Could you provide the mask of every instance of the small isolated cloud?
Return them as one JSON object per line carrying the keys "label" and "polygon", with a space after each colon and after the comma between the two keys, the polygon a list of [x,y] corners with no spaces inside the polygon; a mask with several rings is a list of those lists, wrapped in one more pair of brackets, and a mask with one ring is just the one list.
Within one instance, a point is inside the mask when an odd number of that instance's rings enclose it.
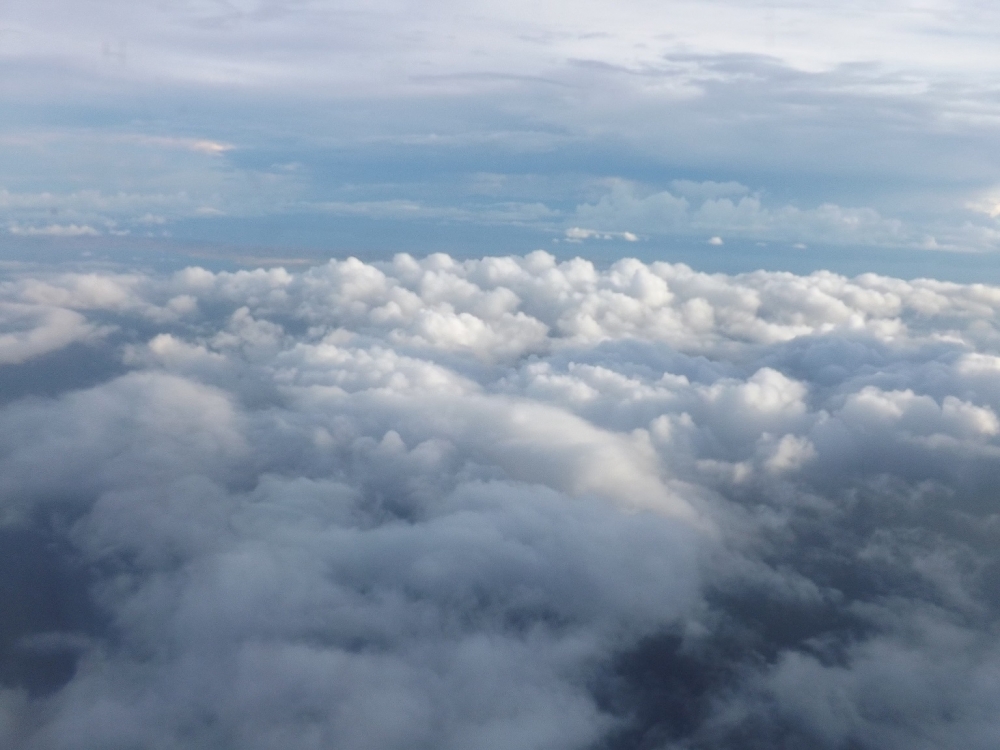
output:
{"label": "small isolated cloud", "polygon": [[0,746],[17,750],[131,747],[364,750],[684,747],[896,750],[937,747],[994,750],[1000,729],[1000,591],[995,479],[1000,467],[1000,288],[867,275],[703,274],[683,265],[623,259],[606,268],[537,251],[526,256],[458,260],[442,254],[367,264],[351,257],[293,273],[281,268],[217,272],[191,267],[175,273],[8,272],[0,281]]}
{"label": "small isolated cloud", "polygon": [[565,238],[571,242],[578,242],[589,239],[601,239],[605,240],[620,239],[630,242],[635,242],[639,239],[637,235],[629,231],[613,232],[605,232],[577,227],[573,227],[565,230]]}
{"label": "small isolated cloud", "polygon": [[722,238],[718,236],[713,236],[708,240],[708,244],[716,246],[720,246],[724,244]]}

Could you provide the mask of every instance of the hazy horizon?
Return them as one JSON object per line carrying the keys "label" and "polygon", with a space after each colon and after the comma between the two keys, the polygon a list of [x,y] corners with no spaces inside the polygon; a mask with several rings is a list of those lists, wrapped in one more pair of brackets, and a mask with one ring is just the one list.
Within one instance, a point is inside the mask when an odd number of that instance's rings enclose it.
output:
{"label": "hazy horizon", "polygon": [[3,119],[0,123],[1,229],[10,238],[108,237],[271,248],[277,255],[304,249],[340,258],[358,251],[521,255],[541,247],[563,258],[577,247],[584,257],[633,255],[713,265],[726,248],[735,255],[728,270],[747,270],[733,247],[759,267],[840,268],[842,255],[906,270],[894,257],[905,250],[932,276],[950,273],[956,253],[989,254],[998,249],[997,77],[1000,60],[992,35],[999,14],[987,4],[974,2],[893,2],[874,9],[860,3],[625,2],[472,4],[249,1],[140,4],[48,1],[8,3],[0,19]]}

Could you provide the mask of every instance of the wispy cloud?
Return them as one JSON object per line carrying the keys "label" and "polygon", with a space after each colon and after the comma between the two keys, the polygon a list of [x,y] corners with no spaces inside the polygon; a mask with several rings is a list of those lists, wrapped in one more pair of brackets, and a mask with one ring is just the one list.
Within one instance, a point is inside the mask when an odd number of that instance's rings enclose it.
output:
{"label": "wispy cloud", "polygon": [[88,225],[66,224],[50,224],[42,226],[24,226],[13,224],[8,227],[8,232],[13,235],[26,236],[76,237],[83,236],[95,236],[101,234],[98,230]]}
{"label": "wispy cloud", "polygon": [[608,240],[618,238],[631,242],[638,241],[638,236],[633,233],[628,231],[616,232],[606,232],[578,227],[571,227],[565,231],[565,237],[567,241],[578,242],[589,239],[603,239]]}

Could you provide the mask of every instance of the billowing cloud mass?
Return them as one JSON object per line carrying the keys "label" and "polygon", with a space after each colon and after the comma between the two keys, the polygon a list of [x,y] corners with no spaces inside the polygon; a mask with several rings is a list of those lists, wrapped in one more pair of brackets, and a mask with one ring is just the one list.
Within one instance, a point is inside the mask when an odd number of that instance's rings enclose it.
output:
{"label": "billowing cloud mass", "polygon": [[175,273],[10,271],[0,284],[0,593],[0,746],[22,750],[104,750],[108,748],[372,749],[943,748],[993,749],[1000,742],[999,547],[996,483],[1000,461],[1000,288],[925,280],[757,272],[736,276],[702,274],[682,265],[621,260],[606,269],[537,253],[458,262],[443,254],[371,264],[348,258],[294,274],[280,268],[215,273],[192,267]]}

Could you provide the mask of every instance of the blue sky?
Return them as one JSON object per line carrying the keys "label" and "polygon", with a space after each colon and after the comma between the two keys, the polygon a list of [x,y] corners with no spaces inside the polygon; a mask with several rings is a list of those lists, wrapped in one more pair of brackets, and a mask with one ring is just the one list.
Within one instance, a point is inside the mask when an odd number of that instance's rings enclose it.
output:
{"label": "blue sky", "polygon": [[406,3],[402,2],[9,2],[0,16],[0,208],[0,235],[11,253],[39,247],[143,249],[177,254],[194,247],[250,257],[390,256],[397,251],[477,256],[545,248],[559,256],[666,258],[713,270],[754,268],[885,270],[898,274],[999,278],[1000,159],[995,148],[1000,121],[995,33],[1000,15],[984,2],[813,3],[695,2]]}

